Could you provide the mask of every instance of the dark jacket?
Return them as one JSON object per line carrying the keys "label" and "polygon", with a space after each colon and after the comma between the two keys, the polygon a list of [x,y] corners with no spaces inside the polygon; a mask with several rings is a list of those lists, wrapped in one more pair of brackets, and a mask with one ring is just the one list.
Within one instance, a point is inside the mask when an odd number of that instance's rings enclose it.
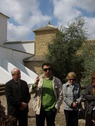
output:
{"label": "dark jacket", "polygon": [[[12,79],[11,81],[10,79],[10,81],[6,83],[5,88],[5,94],[7,99],[8,115],[11,115],[17,117],[19,113],[20,112],[21,112],[20,108],[21,106],[21,102],[25,102],[28,103],[30,99],[29,89],[27,83],[25,81],[21,80],[20,80],[19,84]],[[28,112],[28,107],[23,111]]]}
{"label": "dark jacket", "polygon": [[95,105],[95,95],[93,95],[93,86],[90,84],[89,84],[86,89],[85,99],[86,99],[85,105],[86,113],[87,114],[91,115],[93,108]]}

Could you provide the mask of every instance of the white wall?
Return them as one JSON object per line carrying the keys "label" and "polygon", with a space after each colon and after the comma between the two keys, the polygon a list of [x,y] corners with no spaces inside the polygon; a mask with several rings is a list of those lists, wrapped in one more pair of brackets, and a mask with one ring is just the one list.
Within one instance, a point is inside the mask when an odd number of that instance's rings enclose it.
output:
{"label": "white wall", "polygon": [[12,78],[10,74],[5,70],[1,67],[0,68],[0,84],[4,84]]}
{"label": "white wall", "polygon": [[13,57],[12,59],[13,51],[12,50],[5,48],[4,48],[0,46],[0,64],[1,66],[1,62],[3,59],[7,59],[8,61],[12,61]]}
{"label": "white wall", "polygon": [[21,70],[26,74],[33,79],[34,83],[37,76],[37,74],[32,71],[20,63],[21,62],[16,61],[15,60],[14,65]]}
{"label": "white wall", "polygon": [[1,45],[7,41],[7,19],[9,19],[5,16],[1,14],[0,15],[0,45]]}
{"label": "white wall", "polygon": [[13,51],[13,55],[12,58],[13,56],[12,63],[15,61],[18,61],[23,64],[23,61],[24,59],[29,57],[33,55],[21,52]]}
{"label": "white wall", "polygon": [[34,43],[33,42],[29,42],[25,41],[27,42],[22,43],[24,42],[18,43],[20,42],[16,43],[18,42],[14,43],[13,41],[11,44],[8,44],[8,41],[5,45],[6,47],[18,50],[22,51],[27,53],[34,54]]}
{"label": "white wall", "polygon": [[21,62],[22,63],[23,63],[23,59],[24,59],[31,56],[31,54],[29,54],[17,51],[5,48],[1,46],[0,47],[0,64],[2,60],[5,59],[12,63],[12,62],[17,61]]}
{"label": "white wall", "polygon": [[[32,55],[25,53],[17,51],[16,51],[2,47],[1,45],[0,47],[0,83],[3,84],[1,83],[6,83],[7,81],[11,79],[11,70],[14,68],[18,67],[21,71],[21,76],[23,80],[26,80],[28,84],[33,84],[35,80],[36,76],[36,74],[27,68],[23,65],[22,66],[23,62],[23,58],[24,59]],[[13,64],[14,62],[14,66]]]}
{"label": "white wall", "polygon": [[[6,79],[8,81],[10,78],[9,75],[11,76],[11,70],[17,67],[16,66],[6,60],[4,60],[2,61],[1,68],[4,69],[2,70],[4,74],[5,73],[5,75],[3,74],[2,77],[4,79],[5,76],[7,72],[9,74],[8,76],[6,76]],[[21,71],[21,79],[25,80],[28,84],[33,84],[35,80],[21,70],[19,67],[20,71]],[[2,79],[0,79],[0,82],[2,82]],[[23,66],[24,67],[24,66]],[[5,71],[4,71],[5,70]],[[1,72],[2,73],[2,72]]]}
{"label": "white wall", "polygon": [[[22,71],[21,72],[21,79],[25,80],[28,84],[30,84],[34,83],[33,79],[31,78]],[[8,65],[7,64],[7,69],[10,74],[12,72],[10,71],[14,68],[16,68],[16,66],[15,66],[9,62],[6,61]],[[21,70],[21,69],[20,68],[20,70]]]}
{"label": "white wall", "polygon": [[[14,44],[14,42],[10,44],[11,43],[4,44],[7,40],[7,20],[9,18],[1,13],[0,14],[0,84],[5,83],[11,79],[12,78],[11,75],[11,70],[16,67],[18,66],[18,67],[21,71],[21,77],[22,79],[27,81],[28,84],[30,84],[34,83],[35,77],[36,79],[36,75],[35,73],[31,71],[27,68],[22,65],[24,59],[29,57],[33,55],[31,54],[34,54],[34,42],[30,41],[22,42],[17,43],[16,41]],[[13,65],[14,62],[18,62],[17,66]],[[5,46],[7,47],[4,47]]]}

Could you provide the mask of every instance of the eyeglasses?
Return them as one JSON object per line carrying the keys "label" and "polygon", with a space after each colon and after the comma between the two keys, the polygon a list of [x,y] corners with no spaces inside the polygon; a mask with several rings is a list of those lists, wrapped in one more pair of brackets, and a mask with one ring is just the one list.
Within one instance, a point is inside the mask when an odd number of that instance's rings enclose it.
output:
{"label": "eyeglasses", "polygon": [[50,71],[52,71],[52,68],[44,68],[43,71],[47,72],[47,70]]}
{"label": "eyeglasses", "polygon": [[72,81],[70,80],[75,81],[75,79],[69,79],[70,81]]}

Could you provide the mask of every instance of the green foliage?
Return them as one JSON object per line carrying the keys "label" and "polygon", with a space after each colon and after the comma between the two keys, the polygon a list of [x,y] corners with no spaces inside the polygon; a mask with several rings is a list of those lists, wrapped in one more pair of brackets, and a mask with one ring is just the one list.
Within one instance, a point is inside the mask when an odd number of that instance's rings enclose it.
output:
{"label": "green foliage", "polygon": [[83,27],[85,22],[84,22],[83,18],[79,17],[80,18],[76,18],[72,23],[68,24],[68,27],[66,28],[61,27],[57,34],[55,39],[53,39],[52,43],[49,44],[48,47],[49,52],[48,53],[46,57],[46,60],[52,64],[54,71],[55,75],[60,78],[64,83],[65,81],[65,79],[68,72],[73,71],[77,73],[79,78],[77,79],[80,79],[81,67],[82,59],[80,55],[77,55],[77,52],[86,38],[86,33],[84,28]]}
{"label": "green foliage", "polygon": [[85,71],[81,74],[83,74],[83,78],[81,80],[82,85],[86,85],[85,86],[89,84],[90,82],[91,84],[90,80],[90,76],[93,71],[95,71],[95,45],[92,43],[93,44],[89,43],[85,43],[82,48],[83,51],[82,52],[83,55],[82,56],[84,60],[83,64],[84,70]]}

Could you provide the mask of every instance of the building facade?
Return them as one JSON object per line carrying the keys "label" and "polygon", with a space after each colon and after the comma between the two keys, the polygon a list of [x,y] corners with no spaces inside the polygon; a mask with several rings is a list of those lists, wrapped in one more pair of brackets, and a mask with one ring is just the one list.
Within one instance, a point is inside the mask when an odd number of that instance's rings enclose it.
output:
{"label": "building facade", "polygon": [[0,84],[4,84],[12,78],[11,74],[11,70],[16,67],[20,69],[21,73],[21,78],[26,80],[28,84],[30,84],[34,83],[35,79],[37,75],[36,73],[32,71],[28,68],[24,66],[24,64],[23,60],[30,57],[34,55],[34,41],[15,41],[11,42],[7,41],[7,21],[9,17],[8,17],[2,13],[0,13]]}
{"label": "building facade", "polygon": [[49,21],[48,25],[45,26],[37,29],[33,31],[35,34],[35,48],[34,46],[35,50],[34,48],[35,52],[35,55],[32,57],[25,60],[24,61],[25,66],[26,66],[30,69],[37,73],[37,74],[41,74],[42,70],[41,72],[41,66],[45,59],[45,55],[47,54],[48,50],[48,44],[52,42],[52,41],[56,36],[56,32],[57,34],[58,28],[56,27],[51,25]]}

